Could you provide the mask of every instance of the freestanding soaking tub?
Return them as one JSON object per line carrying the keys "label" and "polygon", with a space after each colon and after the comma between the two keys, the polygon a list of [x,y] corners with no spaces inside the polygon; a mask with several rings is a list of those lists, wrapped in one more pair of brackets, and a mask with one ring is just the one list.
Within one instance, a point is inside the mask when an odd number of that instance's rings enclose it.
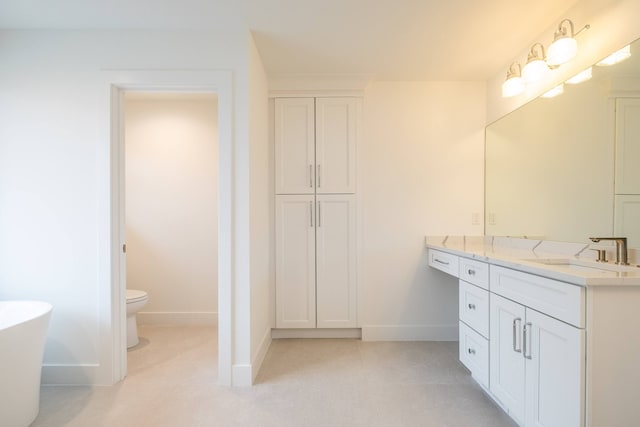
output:
{"label": "freestanding soaking tub", "polygon": [[41,371],[45,338],[52,307],[50,303],[35,301],[0,301],[0,425],[5,426],[18,427],[29,426],[37,416],[39,407]]}

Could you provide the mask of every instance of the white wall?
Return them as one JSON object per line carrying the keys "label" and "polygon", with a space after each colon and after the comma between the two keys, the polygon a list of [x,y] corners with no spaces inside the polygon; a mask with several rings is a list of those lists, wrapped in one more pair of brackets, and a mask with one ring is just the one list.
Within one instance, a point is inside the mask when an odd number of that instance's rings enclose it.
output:
{"label": "white wall", "polygon": [[[220,315],[229,321],[230,331],[221,331],[220,339],[235,343],[235,347],[220,353],[220,366],[250,363],[249,328],[236,331],[235,322],[249,322],[248,313],[236,309],[248,305],[250,267],[249,252],[249,203],[248,124],[250,95],[248,89],[248,40],[246,32],[221,34],[215,32],[120,30],[113,31],[0,31],[2,58],[0,69],[0,234],[0,299],[34,298],[52,302],[54,307],[45,351],[43,379],[47,382],[109,384],[119,379],[113,364],[115,358],[112,331],[110,240],[111,124],[112,86],[129,82],[148,83],[143,76],[153,72],[154,83],[202,85],[210,76],[229,75],[230,111],[224,113],[227,121],[223,137],[231,142],[219,154],[235,160],[224,165],[220,176],[233,173],[233,187],[229,196],[232,206],[220,207],[222,217],[231,226],[219,231],[230,242],[231,252],[224,255],[230,266],[218,266],[231,283],[231,288],[224,293],[225,305],[220,307]],[[246,299],[236,304],[236,287],[246,292]],[[219,381],[231,384],[231,374],[222,372]]]}
{"label": "white wall", "polygon": [[126,95],[125,107],[127,280],[127,288],[145,290],[149,295],[149,301],[138,315],[139,324],[217,323],[217,256],[217,167],[218,123],[217,98],[215,94],[152,94],[132,92]]}
{"label": "white wall", "polygon": [[[583,32],[577,37],[579,48],[578,55],[570,62],[551,72],[549,77],[520,95],[512,98],[501,98],[501,86],[505,79],[507,70],[510,64],[515,61],[524,66],[530,46],[523,46],[523,51],[515,58],[505,58],[505,64],[487,83],[487,123],[491,123],[501,117],[593,64],[607,55],[640,37],[640,29],[637,18],[640,14],[640,2],[636,0],[581,0],[562,16],[558,17],[558,23],[565,18],[571,19],[576,24],[576,30],[589,23],[591,28]],[[557,28],[557,24],[552,27],[545,29],[541,29],[541,35],[530,43],[540,42],[547,46],[552,42],[554,32]]]}
{"label": "white wall", "polygon": [[249,87],[251,98],[249,114],[250,120],[250,153],[251,177],[250,189],[251,199],[251,284],[251,351],[252,381],[257,374],[271,342],[271,320],[270,316],[273,296],[272,291],[274,279],[274,238],[272,231],[274,209],[273,204],[273,174],[271,168],[273,158],[268,141],[268,85],[262,61],[252,38],[249,49]]}
{"label": "white wall", "polygon": [[[485,110],[485,84],[480,82],[375,82],[366,89],[364,100],[364,135],[360,148],[359,175],[363,253],[359,298],[359,317],[364,339],[457,339],[457,282],[428,268],[424,240],[425,235],[481,235],[483,231],[483,153]],[[471,224],[473,213],[479,214],[478,225]]]}

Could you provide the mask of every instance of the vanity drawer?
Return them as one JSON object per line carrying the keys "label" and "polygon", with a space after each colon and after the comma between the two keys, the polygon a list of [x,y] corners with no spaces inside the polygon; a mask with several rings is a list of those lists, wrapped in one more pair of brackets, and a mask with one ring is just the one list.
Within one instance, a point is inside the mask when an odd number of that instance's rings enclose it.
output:
{"label": "vanity drawer", "polygon": [[486,263],[462,257],[459,257],[459,278],[469,283],[476,285],[485,289],[489,289],[489,265]]}
{"label": "vanity drawer", "polygon": [[486,388],[489,387],[489,352],[488,340],[480,335],[461,321],[459,324],[459,359],[471,372],[475,380]]}
{"label": "vanity drawer", "polygon": [[485,338],[489,338],[489,292],[476,286],[461,280],[459,282],[459,319],[464,322]]}
{"label": "vanity drawer", "polygon": [[555,318],[580,328],[585,328],[585,288],[575,285],[498,266],[490,265],[490,291]]}
{"label": "vanity drawer", "polygon": [[428,262],[430,266],[437,269],[456,277],[458,277],[459,259],[458,255],[453,255],[448,253],[436,250],[429,249]]}

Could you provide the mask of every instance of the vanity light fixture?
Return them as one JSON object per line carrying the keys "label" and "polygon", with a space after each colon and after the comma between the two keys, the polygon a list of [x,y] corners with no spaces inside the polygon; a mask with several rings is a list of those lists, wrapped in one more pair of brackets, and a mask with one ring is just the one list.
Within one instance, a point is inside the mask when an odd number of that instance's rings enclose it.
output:
{"label": "vanity light fixture", "polygon": [[551,67],[558,66],[567,62],[574,58],[576,56],[578,47],[576,37],[579,33],[586,29],[590,28],[590,25],[586,25],[576,33],[574,30],[574,25],[572,21],[568,19],[564,19],[560,23],[558,28],[554,34],[554,42],[548,47],[546,62]]}
{"label": "vanity light fixture", "polygon": [[546,76],[549,71],[549,67],[545,61],[545,51],[544,46],[540,43],[535,43],[531,48],[528,57],[527,62],[522,70],[522,78],[525,83],[532,83],[540,80]]}
{"label": "vanity light fixture", "polygon": [[589,67],[567,80],[566,81],[565,83],[570,84],[577,84],[588,80],[592,78],[592,67]]}
{"label": "vanity light fixture", "polygon": [[506,98],[516,96],[524,91],[524,84],[521,75],[521,68],[520,64],[515,62],[511,64],[511,65],[507,73],[506,79],[502,85],[502,96]]}
{"label": "vanity light fixture", "polygon": [[623,61],[631,56],[630,45],[628,45],[623,48],[613,53],[596,64],[596,65],[601,66],[608,66],[616,64]]}
{"label": "vanity light fixture", "polygon": [[565,85],[561,84],[541,95],[541,97],[546,98],[552,98],[557,96],[563,93],[564,91],[564,86]]}

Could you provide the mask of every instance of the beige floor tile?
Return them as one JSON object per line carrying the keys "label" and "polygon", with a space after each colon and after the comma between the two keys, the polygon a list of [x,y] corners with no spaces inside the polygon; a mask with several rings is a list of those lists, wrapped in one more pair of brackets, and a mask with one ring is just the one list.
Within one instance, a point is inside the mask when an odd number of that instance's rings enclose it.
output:
{"label": "beige floor tile", "polygon": [[216,385],[217,371],[217,338],[215,329],[210,327],[140,326],[141,344],[128,352],[129,375],[123,382],[111,387],[42,387],[40,414],[32,426],[127,427],[254,426],[258,427],[343,426],[497,427],[516,426],[482,391],[470,378],[469,373],[457,360],[457,343],[423,342],[365,342],[350,339],[274,340],[254,386],[249,388],[227,388]]}

